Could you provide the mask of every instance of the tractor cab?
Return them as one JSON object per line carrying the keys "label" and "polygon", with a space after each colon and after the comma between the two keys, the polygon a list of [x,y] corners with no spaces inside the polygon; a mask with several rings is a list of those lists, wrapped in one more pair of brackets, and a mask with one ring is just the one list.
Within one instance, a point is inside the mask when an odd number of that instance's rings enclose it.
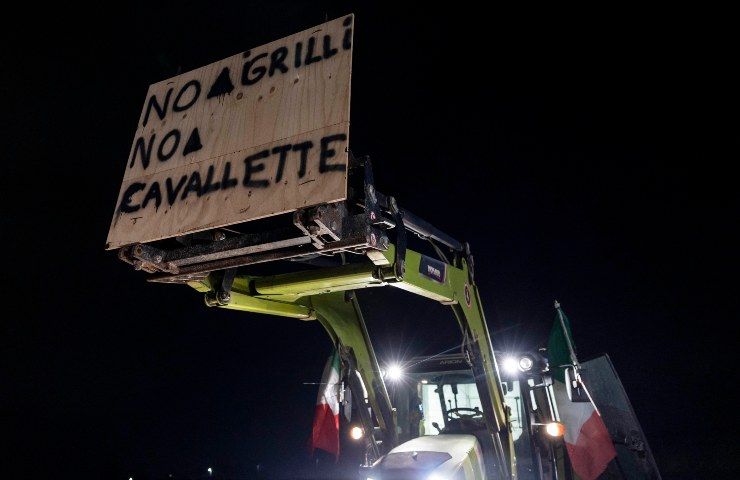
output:
{"label": "tractor cab", "polygon": [[[401,374],[387,380],[392,403],[396,410],[399,445],[375,466],[371,474],[367,472],[366,478],[418,478],[413,475],[402,475],[392,467],[400,460],[412,454],[423,455],[429,468],[421,478],[434,478],[430,472],[440,475],[442,469],[446,474],[438,478],[478,478],[478,473],[492,470],[494,441],[487,432],[483,407],[472,370],[462,353],[429,357],[418,357],[411,360]],[[555,458],[552,436],[548,435],[546,426],[553,421],[552,401],[544,373],[546,362],[538,352],[518,355],[497,355],[506,407],[509,415],[510,430],[517,460],[517,472],[520,479],[535,479],[552,478]],[[409,461],[403,467],[422,467],[419,462]],[[466,455],[460,455],[458,446],[465,446]],[[447,459],[440,463],[443,454]]]}

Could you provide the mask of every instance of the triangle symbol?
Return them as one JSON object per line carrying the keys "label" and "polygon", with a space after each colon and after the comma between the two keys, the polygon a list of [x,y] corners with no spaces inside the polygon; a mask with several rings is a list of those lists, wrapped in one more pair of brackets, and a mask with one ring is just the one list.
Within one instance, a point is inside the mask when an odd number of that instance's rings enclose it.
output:
{"label": "triangle symbol", "polygon": [[214,97],[229,94],[234,90],[234,86],[230,78],[230,73],[228,67],[224,67],[224,68],[217,78],[211,87],[207,95],[209,99]]}
{"label": "triangle symbol", "polygon": [[198,129],[196,127],[191,134],[183,150],[183,156],[201,149],[202,147]]}

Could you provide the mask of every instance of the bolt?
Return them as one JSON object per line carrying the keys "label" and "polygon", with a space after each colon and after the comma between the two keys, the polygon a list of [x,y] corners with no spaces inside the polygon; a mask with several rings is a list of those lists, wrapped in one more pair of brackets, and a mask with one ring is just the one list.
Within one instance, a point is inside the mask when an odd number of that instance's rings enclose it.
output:
{"label": "bolt", "polygon": [[336,221],[332,221],[331,225],[331,229],[334,231],[338,230],[337,229],[337,226]]}
{"label": "bolt", "polygon": [[308,230],[309,234],[313,235],[317,235],[319,233],[320,229],[318,226],[314,225],[310,225],[307,230]]}
{"label": "bolt", "polygon": [[370,217],[371,221],[375,221],[377,217],[375,212],[373,211],[370,212]]}
{"label": "bolt", "polygon": [[155,263],[161,263],[163,259],[163,256],[161,255],[156,255],[154,258]]}
{"label": "bolt", "polygon": [[225,233],[220,231],[216,231],[215,233],[214,231],[213,237],[215,241],[221,241],[225,239],[226,237]]}
{"label": "bolt", "polygon": [[219,303],[224,304],[224,305],[229,303],[231,299],[231,297],[229,293],[225,291],[219,291],[217,295],[217,300],[218,298]]}
{"label": "bolt", "polygon": [[371,233],[370,236],[370,244],[373,246],[375,246],[377,242],[377,239],[375,233]]}

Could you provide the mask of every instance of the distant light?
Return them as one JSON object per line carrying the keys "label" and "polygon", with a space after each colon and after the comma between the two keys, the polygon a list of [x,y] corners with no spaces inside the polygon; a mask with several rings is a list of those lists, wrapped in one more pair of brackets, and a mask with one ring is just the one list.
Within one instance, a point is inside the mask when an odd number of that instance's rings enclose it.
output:
{"label": "distant light", "polygon": [[551,422],[546,425],[546,433],[553,437],[560,437],[564,435],[565,431],[565,427],[562,423],[556,422]]}
{"label": "distant light", "polygon": [[530,370],[533,366],[534,362],[531,357],[527,356],[524,356],[519,359],[518,366],[520,370],[525,372]]}
{"label": "distant light", "polygon": [[211,475],[213,474],[213,471],[211,467],[208,467],[207,470],[208,474]]}
{"label": "distant light", "polygon": [[358,426],[353,426],[350,431],[350,435],[353,440],[359,440],[364,436],[364,432],[362,428]]}
{"label": "distant light", "polygon": [[505,372],[511,375],[517,374],[519,366],[517,360],[513,357],[505,357],[503,360],[502,365]]}
{"label": "distant light", "polygon": [[423,384],[428,384],[428,380],[426,379],[422,379],[421,382]]}
{"label": "distant light", "polygon": [[133,480],[133,477],[129,477],[129,480]]}
{"label": "distant light", "polygon": [[388,368],[387,373],[388,378],[392,381],[398,381],[402,378],[403,374],[403,370],[400,365],[396,364],[393,364]]}

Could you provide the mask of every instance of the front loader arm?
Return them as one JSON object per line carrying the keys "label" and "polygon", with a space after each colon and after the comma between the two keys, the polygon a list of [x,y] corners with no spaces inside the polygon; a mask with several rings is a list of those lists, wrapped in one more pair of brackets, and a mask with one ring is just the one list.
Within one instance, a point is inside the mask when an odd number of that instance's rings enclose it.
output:
{"label": "front loader arm", "polygon": [[365,262],[262,277],[236,277],[229,300],[220,303],[212,301],[214,293],[208,282],[190,283],[199,290],[206,292],[207,303],[218,307],[261,313],[268,313],[307,320],[318,320],[341,351],[350,352],[367,392],[366,396],[382,430],[386,448],[396,444],[395,420],[385,385],[380,375],[377,360],[358,305],[351,291],[363,288],[390,286],[426,297],[451,307],[459,323],[463,336],[463,347],[474,373],[485,414],[487,426],[495,447],[496,469],[500,479],[515,475],[515,459],[498,369],[478,291],[469,269],[469,256],[458,256],[453,264],[434,260],[434,264],[445,271],[436,276],[424,275],[424,267],[431,259],[411,249],[405,251],[403,268],[398,268],[395,245],[391,244],[382,254],[388,262]]}
{"label": "front loader arm", "polygon": [[[366,409],[358,408],[360,418],[376,457],[380,455],[379,444],[384,452],[397,445],[397,437],[395,416],[385,384],[382,379],[378,363],[358,302],[350,289],[383,284],[373,278],[371,270],[353,265],[324,270],[319,277],[314,270],[293,274],[288,278],[280,275],[265,277],[252,277],[242,276],[235,278],[227,301],[217,301],[214,293],[219,280],[219,274],[209,275],[205,280],[188,283],[192,287],[206,294],[206,303],[211,306],[251,312],[276,315],[305,320],[317,320],[325,329],[350,372],[348,382],[356,401],[366,401],[374,413],[382,434],[382,442],[377,442],[372,421]],[[354,372],[361,378],[359,383]]]}

